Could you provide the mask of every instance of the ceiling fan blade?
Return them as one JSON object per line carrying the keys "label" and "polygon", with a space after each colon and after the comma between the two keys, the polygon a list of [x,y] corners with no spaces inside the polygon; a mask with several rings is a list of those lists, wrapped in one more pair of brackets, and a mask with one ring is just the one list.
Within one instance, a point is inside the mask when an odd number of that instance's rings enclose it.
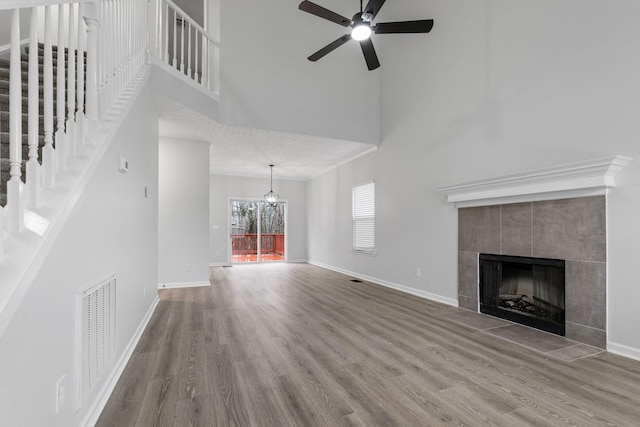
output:
{"label": "ceiling fan blade", "polygon": [[363,13],[370,13],[372,16],[372,21],[378,13],[380,9],[385,2],[385,0],[370,0],[367,4],[363,11]]}
{"label": "ceiling fan blade", "polygon": [[351,19],[347,18],[318,5],[312,2],[306,0],[299,3],[299,9],[319,17],[336,23],[345,27],[349,27],[352,23]]}
{"label": "ceiling fan blade", "polygon": [[351,34],[346,34],[316,52],[307,58],[311,61],[316,61],[323,57],[327,54],[339,47],[351,39]]}
{"label": "ceiling fan blade", "polygon": [[378,58],[370,38],[360,41],[360,44],[369,70],[373,70],[379,67],[380,65]]}
{"label": "ceiling fan blade", "polygon": [[408,33],[429,33],[433,27],[433,19],[426,19],[423,20],[381,23],[376,24],[374,30],[376,34]]}

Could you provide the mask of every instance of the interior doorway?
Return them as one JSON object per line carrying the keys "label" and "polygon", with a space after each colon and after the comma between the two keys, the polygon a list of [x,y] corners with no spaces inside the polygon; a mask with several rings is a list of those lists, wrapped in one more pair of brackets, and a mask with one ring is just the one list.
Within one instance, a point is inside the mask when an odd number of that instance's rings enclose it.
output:
{"label": "interior doorway", "polygon": [[257,200],[250,200],[230,199],[230,224],[231,263],[245,263],[286,261],[286,240],[285,236],[286,224],[286,202],[279,202],[272,204]]}

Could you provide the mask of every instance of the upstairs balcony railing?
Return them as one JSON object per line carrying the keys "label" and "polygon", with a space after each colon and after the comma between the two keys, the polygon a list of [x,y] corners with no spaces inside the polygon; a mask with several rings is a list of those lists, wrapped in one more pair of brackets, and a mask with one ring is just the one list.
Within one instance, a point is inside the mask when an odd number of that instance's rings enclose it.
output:
{"label": "upstairs balcony railing", "polygon": [[150,13],[154,15],[155,28],[150,31],[153,35],[149,40],[149,49],[155,59],[171,67],[199,85],[204,89],[219,95],[220,44],[218,40],[178,6],[170,0],[152,0]]}

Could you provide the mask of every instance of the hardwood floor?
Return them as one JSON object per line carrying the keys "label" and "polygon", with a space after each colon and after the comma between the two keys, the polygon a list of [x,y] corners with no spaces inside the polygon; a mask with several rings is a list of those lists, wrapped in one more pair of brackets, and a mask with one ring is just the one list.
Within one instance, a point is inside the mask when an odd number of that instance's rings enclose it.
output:
{"label": "hardwood floor", "polygon": [[640,362],[604,353],[567,363],[444,318],[460,309],[425,300],[365,282],[355,284],[346,276],[305,264],[276,263],[211,269],[211,288],[162,290],[158,307],[99,420],[98,426],[423,426],[431,425],[554,426],[640,425]]}

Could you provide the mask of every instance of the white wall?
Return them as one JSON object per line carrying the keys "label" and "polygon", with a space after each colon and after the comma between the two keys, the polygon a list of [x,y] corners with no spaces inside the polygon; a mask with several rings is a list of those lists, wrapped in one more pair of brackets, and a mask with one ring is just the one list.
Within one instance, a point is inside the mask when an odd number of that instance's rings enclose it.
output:
{"label": "white wall", "polygon": [[[211,265],[226,265],[230,260],[228,250],[229,220],[228,216],[229,204],[229,198],[249,198],[262,199],[264,194],[268,192],[270,183],[268,178],[263,179],[220,175],[210,175],[210,230],[209,257]],[[287,253],[286,257],[289,262],[307,260],[306,183],[302,181],[282,180],[274,178],[273,185],[274,191],[280,194],[280,200],[287,200],[287,248]]]}
{"label": "white wall", "polygon": [[[298,10],[298,3],[287,0],[221,0],[221,38],[223,45],[221,54],[222,74],[221,99],[221,120],[227,124],[379,144],[379,70],[368,72],[360,47],[355,41],[349,42],[315,63],[306,60],[308,56],[347,33],[346,28]],[[347,3],[339,0],[325,0],[322,5],[350,18],[360,6],[355,1]]]}
{"label": "white wall", "polygon": [[204,26],[204,2],[209,0],[175,0],[174,3],[188,15],[198,23],[199,25]]}
{"label": "white wall", "polygon": [[[373,39],[382,52],[382,142],[377,152],[309,181],[308,193],[309,259],[454,300],[457,293],[457,211],[444,203],[436,187],[616,154],[637,158],[616,177],[617,187],[608,196],[608,246],[609,284],[608,303],[609,349],[640,359],[640,337],[634,325],[640,324],[640,313],[628,302],[640,299],[635,267],[640,239],[640,119],[640,55],[640,31],[635,18],[640,15],[640,2],[629,0],[607,2],[587,1],[463,0],[454,1],[386,3],[377,19],[388,22],[409,16],[435,18],[434,30],[425,39],[414,35],[382,36]],[[377,189],[377,256],[372,258],[350,253],[350,206],[350,187],[361,180],[375,178]],[[415,278],[415,268],[422,268],[422,278]],[[330,193],[339,193],[339,199],[331,201]]]}
{"label": "white wall", "polygon": [[[0,10],[0,48],[4,47],[9,48],[11,41],[11,34],[12,10]],[[21,40],[27,39],[29,32],[29,26],[31,13],[29,8],[20,10],[20,28]]]}
{"label": "white wall", "polygon": [[[0,341],[0,424],[9,426],[73,426],[85,416],[91,396],[76,415],[75,410],[75,300],[77,291],[115,273],[117,278],[116,355],[102,379],[94,389],[94,393],[102,388],[116,361],[121,357],[156,296],[157,276],[157,240],[156,233],[157,203],[157,122],[149,90],[145,89],[138,98],[93,175],[18,310]],[[66,401],[60,413],[55,413],[55,384],[62,374],[66,375]],[[129,173],[121,174],[118,170],[119,153],[129,160]],[[145,198],[144,186],[149,188],[149,197]]]}
{"label": "white wall", "polygon": [[158,278],[158,286],[205,285],[209,283],[208,265],[209,183],[209,146],[207,142],[161,138],[159,152],[158,258],[159,263]]}

